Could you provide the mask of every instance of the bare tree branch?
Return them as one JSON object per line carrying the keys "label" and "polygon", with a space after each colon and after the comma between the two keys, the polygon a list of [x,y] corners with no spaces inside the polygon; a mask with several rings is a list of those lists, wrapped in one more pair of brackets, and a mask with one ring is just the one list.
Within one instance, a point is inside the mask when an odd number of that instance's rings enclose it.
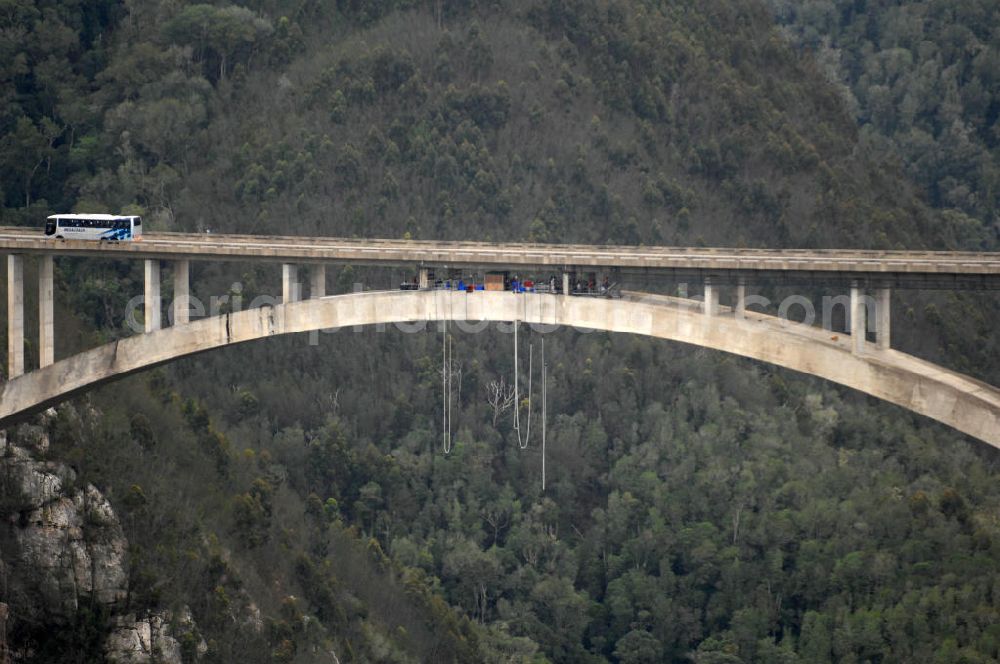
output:
{"label": "bare tree branch", "polygon": [[508,385],[502,376],[500,379],[491,381],[486,387],[487,395],[487,400],[493,411],[493,426],[496,426],[500,415],[511,408],[514,404],[515,398],[515,391],[513,386]]}

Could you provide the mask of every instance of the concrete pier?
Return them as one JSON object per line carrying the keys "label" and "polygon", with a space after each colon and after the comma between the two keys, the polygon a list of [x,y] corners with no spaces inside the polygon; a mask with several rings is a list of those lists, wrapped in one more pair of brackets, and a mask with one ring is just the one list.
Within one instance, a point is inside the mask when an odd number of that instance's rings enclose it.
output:
{"label": "concrete pier", "polygon": [[707,278],[704,281],[704,292],[703,313],[707,316],[715,316],[718,311],[719,296],[718,287],[712,283],[711,279]]}
{"label": "concrete pier", "polygon": [[8,282],[7,305],[8,341],[8,378],[20,377],[24,372],[24,329],[23,284],[23,255],[8,255]]}
{"label": "concrete pier", "polygon": [[54,257],[50,255],[44,255],[39,260],[38,271],[39,329],[39,367],[45,367],[54,363]]}
{"label": "concrete pier", "polygon": [[301,287],[298,281],[298,267],[296,264],[282,263],[282,302],[286,304],[300,300]]}
{"label": "concrete pier", "polygon": [[315,264],[310,267],[310,298],[314,299],[321,298],[326,296],[326,265]]}
{"label": "concrete pier", "polygon": [[876,298],[876,347],[880,350],[888,350],[891,346],[891,289],[885,287],[877,289]]}
{"label": "concrete pier", "polygon": [[188,260],[182,260],[173,262],[173,325],[183,325],[190,322],[190,264]]}
{"label": "concrete pier", "polygon": [[145,263],[144,316],[146,333],[161,329],[161,273],[159,260],[147,259]]}
{"label": "concrete pier", "polygon": [[747,287],[744,279],[741,278],[736,286],[735,299],[735,304],[734,308],[736,317],[741,319],[745,317],[746,309],[746,293]]}
{"label": "concrete pier", "polygon": [[850,325],[852,350],[855,354],[859,354],[864,351],[866,338],[866,308],[864,298],[864,293],[856,281],[851,284],[851,298]]}

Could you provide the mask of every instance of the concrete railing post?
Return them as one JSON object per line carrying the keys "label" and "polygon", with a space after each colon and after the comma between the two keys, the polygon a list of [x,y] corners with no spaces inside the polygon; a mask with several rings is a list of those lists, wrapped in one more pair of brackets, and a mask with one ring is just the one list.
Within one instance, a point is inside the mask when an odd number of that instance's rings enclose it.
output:
{"label": "concrete railing post", "polygon": [[310,298],[313,299],[321,298],[326,296],[326,266],[321,264],[315,264],[310,266]]}
{"label": "concrete railing post", "polygon": [[421,267],[418,273],[418,288],[421,290],[426,290],[430,287],[429,278],[429,268]]}
{"label": "concrete railing post", "polygon": [[146,259],[145,264],[145,278],[144,305],[145,333],[161,329],[161,285],[160,264],[159,260]]}
{"label": "concrete railing post", "polygon": [[39,329],[39,367],[45,367],[54,363],[54,257],[50,254],[41,256],[38,267]]}
{"label": "concrete railing post", "polygon": [[882,287],[877,290],[876,311],[876,345],[879,350],[886,350],[890,348],[891,344],[891,289],[887,287]]}
{"label": "concrete railing post", "polygon": [[297,302],[300,298],[300,285],[298,282],[298,265],[286,263],[282,265],[282,303],[286,303]]}
{"label": "concrete railing post", "polygon": [[703,313],[707,316],[715,316],[718,310],[718,288],[712,282],[710,278],[706,277],[704,281],[704,292]]}
{"label": "concrete railing post", "polygon": [[190,322],[190,264],[188,260],[178,260],[173,263],[173,325],[183,325]]}
{"label": "concrete railing post", "polygon": [[851,287],[851,302],[850,321],[852,350],[855,354],[859,354],[864,351],[866,338],[866,308],[864,300],[864,293],[857,282],[852,282]]}
{"label": "concrete railing post", "polygon": [[8,342],[8,378],[14,378],[24,373],[24,323],[23,300],[23,255],[8,255],[8,281],[7,304]]}
{"label": "concrete railing post", "polygon": [[562,294],[567,295],[571,294],[570,274],[567,272],[563,272],[562,277]]}
{"label": "concrete railing post", "polygon": [[745,318],[746,304],[746,285],[744,277],[739,277],[738,283],[736,287],[735,308],[735,316],[740,319]]}

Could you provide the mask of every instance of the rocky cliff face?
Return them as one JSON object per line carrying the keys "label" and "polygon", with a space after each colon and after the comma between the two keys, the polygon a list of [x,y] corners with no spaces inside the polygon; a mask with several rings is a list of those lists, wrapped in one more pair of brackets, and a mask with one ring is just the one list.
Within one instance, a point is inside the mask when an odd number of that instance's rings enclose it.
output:
{"label": "rocky cliff face", "polygon": [[189,659],[196,659],[207,651],[207,645],[197,634],[190,611],[185,609],[175,615],[168,611],[158,612],[140,618],[133,614],[118,616],[113,621],[114,626],[105,644],[105,654],[109,662],[125,664],[156,662],[164,664],[181,664],[185,659],[185,653]]}
{"label": "rocky cliff face", "polygon": [[93,485],[77,486],[74,471],[61,463],[37,461],[32,454],[44,454],[49,443],[41,427],[20,427],[16,445],[0,431],[0,553],[6,578],[5,596],[14,616],[56,625],[72,622],[83,602],[91,602],[113,609],[125,599],[127,584],[126,554],[127,544],[119,521],[107,499]]}
{"label": "rocky cliff face", "polygon": [[163,662],[175,664],[196,659],[206,650],[194,627],[189,610],[174,616],[166,610],[142,616],[124,613],[128,585],[127,542],[117,515],[104,495],[93,484],[79,485],[75,472],[63,463],[42,460],[49,446],[44,427],[24,425],[12,433],[0,430],[0,659],[9,654],[15,661],[35,659],[34,646],[30,643],[19,643],[16,635],[63,628],[76,623],[83,607],[110,617],[110,633],[105,641],[105,657],[112,662]]}

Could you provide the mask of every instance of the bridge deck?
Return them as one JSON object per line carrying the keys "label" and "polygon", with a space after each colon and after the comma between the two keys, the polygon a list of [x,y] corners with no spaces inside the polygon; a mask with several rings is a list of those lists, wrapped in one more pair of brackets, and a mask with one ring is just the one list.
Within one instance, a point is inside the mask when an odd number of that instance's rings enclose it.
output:
{"label": "bridge deck", "polygon": [[661,247],[465,242],[221,234],[147,233],[140,242],[104,243],[76,240],[57,240],[44,236],[39,229],[0,226],[0,251],[11,253],[145,258],[167,260],[213,260],[351,264],[377,266],[420,266],[531,271],[603,270],[660,275],[679,278],[710,276],[721,282],[774,280],[814,280],[829,284],[855,280],[898,287],[948,288],[1000,288],[1000,253],[913,251]]}

